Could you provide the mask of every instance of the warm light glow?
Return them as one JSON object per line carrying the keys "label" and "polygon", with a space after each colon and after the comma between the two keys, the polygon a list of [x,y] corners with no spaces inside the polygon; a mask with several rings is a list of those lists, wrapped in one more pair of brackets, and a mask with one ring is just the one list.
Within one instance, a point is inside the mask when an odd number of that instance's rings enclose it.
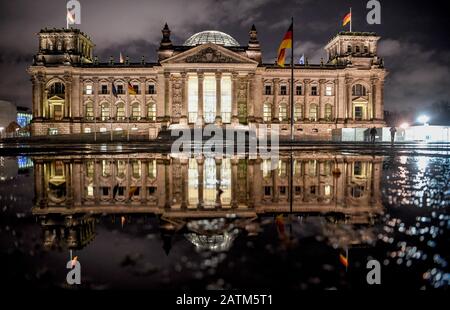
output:
{"label": "warm light glow", "polygon": [[400,128],[405,129],[407,129],[409,126],[409,124],[405,122],[406,123],[402,123],[400,126]]}
{"label": "warm light glow", "polygon": [[418,117],[418,121],[421,123],[425,124],[429,122],[429,117],[425,115],[422,115]]}

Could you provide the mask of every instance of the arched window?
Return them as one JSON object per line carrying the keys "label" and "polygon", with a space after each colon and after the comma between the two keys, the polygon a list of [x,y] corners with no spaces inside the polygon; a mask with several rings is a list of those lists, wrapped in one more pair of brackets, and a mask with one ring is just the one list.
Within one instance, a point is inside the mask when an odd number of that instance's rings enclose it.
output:
{"label": "arched window", "polygon": [[303,118],[303,106],[301,104],[297,104],[296,106],[295,104],[294,113],[294,120],[297,121],[301,121]]}
{"label": "arched window", "polygon": [[360,47],[358,46],[355,47],[355,52],[358,53],[360,53]]}
{"label": "arched window", "polygon": [[92,102],[87,102],[85,106],[85,118],[88,120],[93,120],[94,116],[94,107]]}
{"label": "arched window", "polygon": [[54,82],[54,83],[50,85],[48,95],[49,93],[49,97],[55,96],[56,95],[60,97],[64,97],[65,93],[65,86],[63,83],[59,82]]}
{"label": "arched window", "polygon": [[316,104],[312,104],[310,105],[309,114],[309,119],[312,121],[317,121],[317,116],[318,112],[317,110],[317,106]]}
{"label": "arched window", "polygon": [[355,84],[352,88],[352,95],[355,96],[366,96],[366,89],[363,85],[359,84]]}
{"label": "arched window", "polygon": [[109,103],[102,103],[101,106],[101,120],[104,121],[109,119],[110,117],[110,108]]}
{"label": "arched window", "polygon": [[325,107],[325,119],[329,121],[330,119],[331,121],[333,117],[332,116],[332,105],[330,104],[326,104]]}
{"label": "arched window", "polygon": [[124,104],[125,103],[121,102],[117,104],[116,115],[116,119],[119,120],[125,120],[125,111]]}
{"label": "arched window", "polygon": [[279,106],[279,120],[282,121],[287,120],[287,105],[285,103],[281,103]]}
{"label": "arched window", "polygon": [[352,52],[352,47],[353,46],[349,45],[347,47],[347,52],[350,53]]}
{"label": "arched window", "polygon": [[134,103],[132,106],[131,116],[133,120],[139,120],[140,118],[140,107],[139,103]]}
{"label": "arched window", "polygon": [[149,103],[147,107],[147,116],[148,120],[152,121],[156,121],[156,104],[154,103]]}
{"label": "arched window", "polygon": [[271,107],[270,103],[265,103],[263,109],[263,118],[265,122],[270,122],[272,118]]}

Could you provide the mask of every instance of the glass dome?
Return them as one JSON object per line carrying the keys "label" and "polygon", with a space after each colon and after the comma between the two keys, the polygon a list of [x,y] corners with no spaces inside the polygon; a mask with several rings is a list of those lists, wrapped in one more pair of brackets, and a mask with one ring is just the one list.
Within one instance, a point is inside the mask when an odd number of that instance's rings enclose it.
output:
{"label": "glass dome", "polygon": [[210,42],[218,45],[229,46],[240,46],[238,42],[234,38],[227,34],[219,31],[207,30],[209,31],[204,31],[197,33],[193,35],[185,41],[184,46],[194,46]]}

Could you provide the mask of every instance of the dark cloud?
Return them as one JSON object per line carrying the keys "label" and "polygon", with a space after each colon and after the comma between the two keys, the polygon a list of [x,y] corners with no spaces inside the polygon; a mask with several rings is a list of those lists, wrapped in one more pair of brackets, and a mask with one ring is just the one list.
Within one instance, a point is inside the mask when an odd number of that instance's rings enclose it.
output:
{"label": "dark cloud", "polygon": [[[143,55],[150,61],[154,61],[164,22],[168,22],[172,32],[172,38],[175,44],[181,44],[193,33],[207,29],[221,30],[233,36],[243,45],[247,44],[249,29],[252,23],[256,23],[266,62],[273,62],[279,42],[289,24],[291,15],[295,17],[295,56],[305,54],[311,62],[319,62],[321,57],[326,57],[322,47],[339,31],[342,18],[351,6],[353,10],[353,29],[360,31],[374,31],[382,36],[379,53],[385,60],[386,67],[390,72],[386,85],[385,107],[392,110],[408,107],[414,108],[427,103],[450,99],[449,61],[450,57],[449,22],[450,5],[448,1],[435,1],[425,4],[421,1],[393,1],[381,0],[382,10],[382,25],[367,25],[365,18],[367,12],[365,0],[343,0],[329,1],[297,0],[293,1],[277,0],[151,0],[138,0],[122,1],[98,0],[92,1],[80,0],[82,7],[82,30],[90,35],[96,45],[95,53],[105,62],[111,55],[117,59],[120,51],[134,61],[139,61]],[[35,1],[19,0],[0,2],[0,28],[2,36],[0,43],[0,98],[13,101],[20,105],[31,106],[31,84],[25,71],[37,49],[37,32],[44,27],[65,27],[65,0],[45,0]]]}

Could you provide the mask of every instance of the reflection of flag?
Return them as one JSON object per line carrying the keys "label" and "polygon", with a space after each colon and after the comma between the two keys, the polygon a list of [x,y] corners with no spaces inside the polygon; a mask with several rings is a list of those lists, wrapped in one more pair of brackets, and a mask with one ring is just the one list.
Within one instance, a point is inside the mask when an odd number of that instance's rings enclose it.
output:
{"label": "reflection of flag", "polygon": [[124,63],[124,59],[122,53],[120,52],[119,58],[119,62],[122,63]]}
{"label": "reflection of flag", "polygon": [[341,26],[344,26],[350,22],[351,22],[351,15],[352,15],[350,11],[344,18],[343,21],[343,25]]}
{"label": "reflection of flag", "polygon": [[128,82],[128,91],[130,95],[135,95],[137,94],[130,82]]}
{"label": "reflection of flag", "polygon": [[292,48],[293,25],[293,24],[292,22],[282,41],[279,47],[278,51],[277,64],[282,67],[286,66],[285,65],[285,59],[286,49],[291,48]]}
{"label": "reflection of flag", "polygon": [[70,24],[75,24],[75,18],[74,13],[73,15],[69,9],[67,9],[67,23]]}
{"label": "reflection of flag", "polygon": [[300,58],[299,63],[300,65],[304,65],[305,63],[305,58],[304,53]]}
{"label": "reflection of flag", "polygon": [[348,258],[342,254],[339,255],[339,260],[343,266],[345,266],[347,269],[348,265]]}
{"label": "reflection of flag", "polygon": [[284,217],[281,213],[280,215],[276,216],[275,222],[276,224],[277,230],[279,234],[280,237],[285,237],[285,232]]}
{"label": "reflection of flag", "polygon": [[78,257],[76,255],[71,261],[71,266],[72,268],[76,265]]}
{"label": "reflection of flag", "polygon": [[127,198],[131,199],[133,195],[134,195],[138,188],[139,187],[134,186],[132,187],[130,187],[129,193],[129,197]]}
{"label": "reflection of flag", "polygon": [[115,95],[113,96],[117,98],[118,96],[117,90],[113,82],[112,85],[112,94]]}

